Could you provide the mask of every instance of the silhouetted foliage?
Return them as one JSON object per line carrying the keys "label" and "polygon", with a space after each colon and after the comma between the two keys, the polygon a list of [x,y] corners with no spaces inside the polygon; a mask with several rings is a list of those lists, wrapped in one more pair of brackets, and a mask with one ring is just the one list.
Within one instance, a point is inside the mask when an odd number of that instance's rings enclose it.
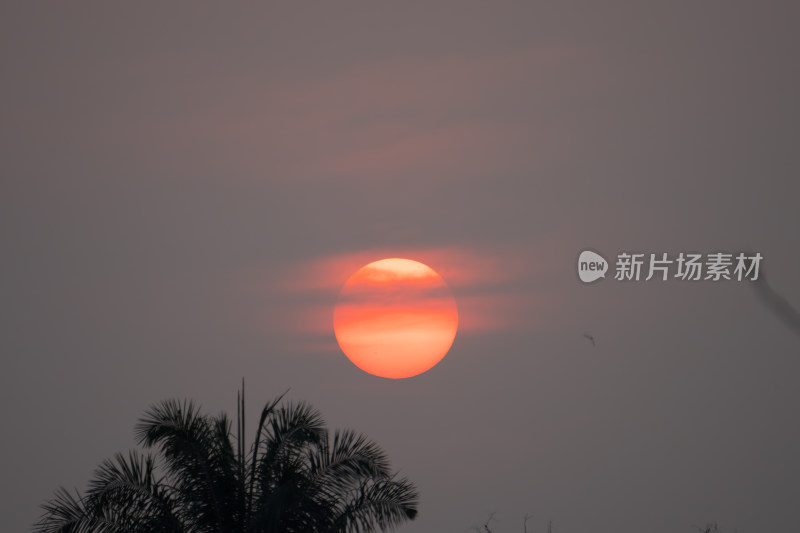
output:
{"label": "silhouetted foliage", "polygon": [[136,533],[140,532],[189,533],[348,533],[390,529],[416,516],[418,493],[412,482],[391,473],[385,453],[375,443],[352,431],[336,431],[331,439],[319,413],[305,403],[281,405],[282,396],[263,408],[252,447],[247,451],[244,442],[244,399],[238,400],[237,435],[231,433],[231,420],[224,414],[214,417],[204,415],[190,402],[166,401],[151,408],[136,426],[137,441],[147,451],[119,454],[99,465],[84,497],[61,489],[43,506],[44,514],[33,530],[40,533]]}

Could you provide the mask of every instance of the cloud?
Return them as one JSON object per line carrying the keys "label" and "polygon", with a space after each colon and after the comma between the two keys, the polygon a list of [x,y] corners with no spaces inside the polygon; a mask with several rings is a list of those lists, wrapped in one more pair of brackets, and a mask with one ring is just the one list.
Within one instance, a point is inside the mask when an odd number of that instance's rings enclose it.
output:
{"label": "cloud", "polygon": [[335,346],[332,332],[333,312],[340,291],[349,277],[364,265],[379,259],[394,257],[408,258],[427,264],[443,277],[455,297],[459,315],[459,335],[477,335],[502,331],[519,331],[531,328],[530,319],[537,314],[536,307],[550,304],[552,299],[531,289],[532,280],[546,275],[551,265],[533,260],[517,248],[509,246],[463,246],[399,247],[372,248],[348,253],[326,255],[276,264],[243,274],[243,289],[239,293],[248,295],[252,312],[251,325],[294,337],[297,343],[308,351]]}
{"label": "cloud", "polygon": [[[220,64],[208,71],[182,68],[180,76],[174,74],[179,58],[150,59],[140,64],[127,64],[116,73],[116,85],[104,95],[105,105],[116,112],[97,115],[93,128],[118,147],[138,156],[161,161],[205,163],[200,168],[214,168],[222,180],[308,180],[331,179],[370,180],[385,178],[413,180],[445,179],[473,175],[497,174],[536,154],[543,155],[559,149],[558,121],[545,119],[547,98],[560,96],[556,81],[564,81],[564,66],[587,61],[587,51],[580,48],[550,45],[464,56],[452,53],[431,57],[397,57],[381,62],[362,61],[335,71],[321,70],[313,76],[287,69],[267,75],[263,67],[219,75]],[[574,87],[583,87],[589,80],[574,80]]]}

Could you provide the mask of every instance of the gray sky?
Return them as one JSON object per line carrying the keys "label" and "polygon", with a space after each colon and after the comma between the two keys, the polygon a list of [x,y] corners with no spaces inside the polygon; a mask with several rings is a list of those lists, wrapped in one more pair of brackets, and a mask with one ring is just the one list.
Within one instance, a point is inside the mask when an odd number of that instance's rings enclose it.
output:
{"label": "gray sky", "polygon": [[[800,306],[798,231],[800,226],[798,8],[784,2],[570,3],[554,6],[496,2],[264,4],[260,5],[59,3],[4,2],[0,7],[0,295],[2,366],[0,464],[3,493],[0,509],[6,531],[26,531],[57,486],[83,487],[102,458],[134,446],[133,425],[148,406],[167,397],[193,397],[211,412],[234,409],[237,386],[244,375],[251,412],[284,390],[319,407],[332,427],[352,427],[373,437],[421,491],[420,516],[401,530],[410,533],[461,532],[483,523],[494,510],[496,532],[520,532],[526,512],[530,531],[543,531],[550,518],[558,531],[687,532],[708,520],[744,532],[789,530],[798,527],[800,338],[743,282],[579,282],[575,258],[586,247],[603,253],[757,251],[764,256],[773,290]],[[330,322],[339,287],[363,263],[399,255],[428,263],[450,283],[461,313],[461,329],[442,363],[416,378],[394,381],[367,375],[349,362],[335,344]],[[594,350],[582,333],[596,336]]]}

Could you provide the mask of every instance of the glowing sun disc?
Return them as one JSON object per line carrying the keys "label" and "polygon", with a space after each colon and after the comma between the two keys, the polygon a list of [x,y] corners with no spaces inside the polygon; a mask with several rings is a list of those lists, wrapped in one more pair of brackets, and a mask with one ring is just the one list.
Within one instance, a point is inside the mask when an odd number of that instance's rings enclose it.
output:
{"label": "glowing sun disc", "polygon": [[350,277],[341,291],[334,312],[334,331],[339,346],[352,363],[368,373],[387,378],[403,378],[415,376],[429,370],[444,358],[453,343],[458,325],[458,314],[454,298],[441,276],[425,264],[408,259],[388,258],[367,264]]}

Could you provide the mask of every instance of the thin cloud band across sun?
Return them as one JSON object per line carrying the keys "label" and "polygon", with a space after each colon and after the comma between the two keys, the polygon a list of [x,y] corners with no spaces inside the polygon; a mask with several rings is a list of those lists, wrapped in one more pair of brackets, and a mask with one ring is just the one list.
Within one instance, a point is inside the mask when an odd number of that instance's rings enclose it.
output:
{"label": "thin cloud band across sun", "polygon": [[367,264],[351,276],[341,290],[334,312],[334,331],[338,344],[350,361],[364,371],[378,376],[397,379],[411,377],[427,371],[444,358],[453,343],[458,327],[458,313],[455,301],[444,280],[433,269],[422,263],[404,258],[389,258]]}

